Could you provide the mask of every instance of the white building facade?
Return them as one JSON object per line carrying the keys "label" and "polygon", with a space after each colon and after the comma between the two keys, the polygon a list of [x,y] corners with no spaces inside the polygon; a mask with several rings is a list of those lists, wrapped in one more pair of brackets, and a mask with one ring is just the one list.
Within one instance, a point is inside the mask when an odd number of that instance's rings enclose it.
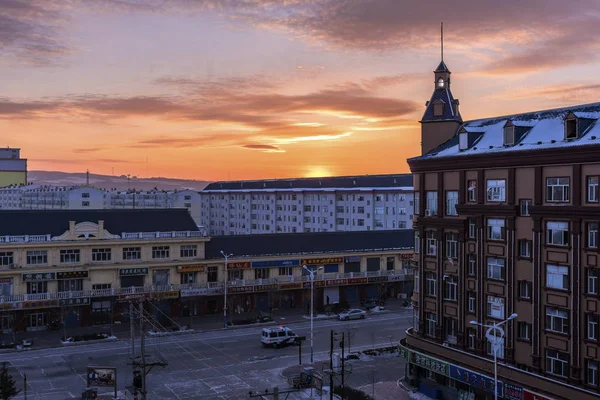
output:
{"label": "white building facade", "polygon": [[256,181],[218,182],[208,185],[200,194],[201,200],[200,225],[204,226],[209,235],[229,235],[279,233],[351,231],[387,230],[394,229],[412,229],[413,197],[412,176],[408,174],[272,180]]}

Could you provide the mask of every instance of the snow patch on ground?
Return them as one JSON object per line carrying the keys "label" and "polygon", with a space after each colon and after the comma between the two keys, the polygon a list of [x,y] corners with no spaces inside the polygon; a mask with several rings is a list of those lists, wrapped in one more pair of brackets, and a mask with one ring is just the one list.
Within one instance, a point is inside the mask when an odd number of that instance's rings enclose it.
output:
{"label": "snow patch on ground", "polygon": [[432,400],[431,398],[419,392],[412,392],[410,393],[409,394],[410,398],[414,400]]}

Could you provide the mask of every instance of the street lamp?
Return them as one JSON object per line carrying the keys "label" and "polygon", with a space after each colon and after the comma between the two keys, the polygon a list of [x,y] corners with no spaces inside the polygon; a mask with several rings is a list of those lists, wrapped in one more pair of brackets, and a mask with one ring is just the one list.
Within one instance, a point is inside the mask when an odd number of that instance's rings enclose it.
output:
{"label": "street lamp", "polygon": [[304,269],[310,274],[311,282],[311,287],[310,308],[311,306],[310,320],[311,324],[310,329],[311,355],[310,359],[313,364],[314,344],[314,336],[313,332],[314,316],[314,279],[315,275],[318,271],[323,269],[323,266],[320,266],[316,269],[309,268],[305,265],[303,265],[303,269]]}
{"label": "street lamp", "polygon": [[224,328],[227,328],[227,297],[228,275],[228,258],[232,256],[234,254],[228,254],[224,253],[221,249],[220,253],[221,253],[225,260],[224,273],[225,276],[224,281],[224,303],[223,310],[224,324]]}
{"label": "street lamp", "polygon": [[[497,400],[498,398],[498,387],[497,364],[497,353],[499,348],[501,344],[499,339],[502,339],[504,336],[504,330],[499,326],[505,323],[516,318],[519,314],[513,313],[507,319],[500,322],[492,325],[488,325],[480,323],[476,321],[470,321],[470,324],[488,328],[486,332],[486,337],[491,344],[494,356],[494,399]],[[498,337],[495,332],[499,332],[500,334]]]}

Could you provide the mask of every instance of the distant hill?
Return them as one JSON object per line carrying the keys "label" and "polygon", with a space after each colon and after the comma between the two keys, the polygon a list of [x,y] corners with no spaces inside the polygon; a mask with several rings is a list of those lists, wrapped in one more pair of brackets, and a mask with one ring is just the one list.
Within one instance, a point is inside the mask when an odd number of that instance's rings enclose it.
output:
{"label": "distant hill", "polygon": [[[202,190],[211,182],[205,181],[166,178],[161,177],[143,178],[138,178],[133,176],[128,180],[127,175],[115,176],[93,174],[89,173],[89,184],[96,187],[107,189],[116,189],[123,190],[128,188],[142,190],[150,190],[156,188],[160,190],[188,189],[197,190]],[[86,184],[86,173],[70,173],[55,171],[28,171],[28,181],[32,183],[61,186],[80,185]]]}

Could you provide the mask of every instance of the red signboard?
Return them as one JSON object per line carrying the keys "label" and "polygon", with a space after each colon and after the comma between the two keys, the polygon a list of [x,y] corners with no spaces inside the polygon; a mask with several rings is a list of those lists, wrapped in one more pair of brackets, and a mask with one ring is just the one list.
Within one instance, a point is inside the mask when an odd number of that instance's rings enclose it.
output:
{"label": "red signboard", "polygon": [[302,283],[300,282],[295,282],[291,283],[283,283],[279,284],[279,289],[282,290],[294,289],[298,289],[302,288]]}
{"label": "red signboard", "polygon": [[251,262],[228,262],[227,267],[228,270],[237,269],[250,269],[251,267]]}
{"label": "red signboard", "polygon": [[335,257],[331,258],[323,258],[309,259],[305,259],[301,260],[301,264],[306,265],[318,265],[339,264],[344,262],[344,261],[343,257]]}
{"label": "red signboard", "polygon": [[531,392],[525,389],[523,392],[523,399],[526,400],[553,400],[552,398],[540,395],[536,393]]}
{"label": "red signboard", "polygon": [[413,253],[403,253],[405,254],[401,254],[401,259],[405,260],[408,259],[412,259],[413,257]]}

